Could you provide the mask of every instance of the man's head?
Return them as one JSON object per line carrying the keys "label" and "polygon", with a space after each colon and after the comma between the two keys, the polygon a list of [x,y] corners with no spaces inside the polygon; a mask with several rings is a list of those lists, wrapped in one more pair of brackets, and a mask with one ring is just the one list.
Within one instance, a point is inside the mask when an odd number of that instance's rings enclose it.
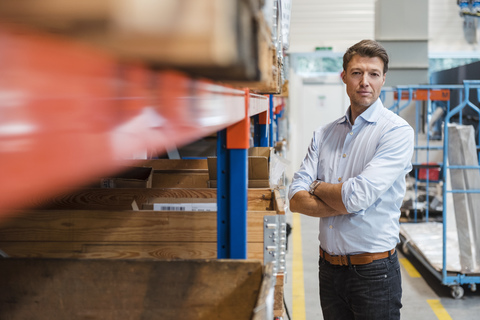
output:
{"label": "man's head", "polygon": [[382,46],[377,42],[373,40],[363,40],[348,48],[343,57],[343,70],[346,71],[349,63],[353,57],[353,56],[358,55],[364,57],[369,57],[371,58],[376,57],[380,58],[383,62],[383,74],[387,73],[388,69],[389,58],[387,53],[383,46]]}
{"label": "man's head", "polygon": [[384,85],[388,68],[388,56],[384,48],[376,42],[371,40],[364,40],[349,48],[344,56],[344,69],[341,75],[343,81],[346,85],[347,93],[350,99],[353,121],[360,114],[373,104],[378,98],[380,94],[382,86]]}

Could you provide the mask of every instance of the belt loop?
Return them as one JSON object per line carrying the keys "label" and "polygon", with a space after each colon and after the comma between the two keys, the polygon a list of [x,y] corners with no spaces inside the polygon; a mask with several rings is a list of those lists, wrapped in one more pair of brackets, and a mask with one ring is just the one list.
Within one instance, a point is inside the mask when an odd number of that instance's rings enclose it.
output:
{"label": "belt loop", "polygon": [[352,263],[351,265],[350,255],[346,255],[348,263],[349,269],[352,269]]}
{"label": "belt loop", "polygon": [[392,257],[392,250],[391,250],[389,251],[388,252],[388,257],[390,261]]}

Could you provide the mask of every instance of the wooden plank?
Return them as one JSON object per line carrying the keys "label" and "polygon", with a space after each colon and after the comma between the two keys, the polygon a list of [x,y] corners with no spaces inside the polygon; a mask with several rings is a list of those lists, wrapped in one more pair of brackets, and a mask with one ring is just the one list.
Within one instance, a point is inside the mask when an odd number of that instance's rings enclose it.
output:
{"label": "wooden plank", "polygon": [[276,282],[274,288],[274,317],[283,317],[285,312],[284,303],[284,276],[286,276],[282,273],[280,273],[276,275]]}
{"label": "wooden plank", "polygon": [[[190,189],[182,188],[160,189],[156,188],[146,189],[103,189],[89,188],[61,194],[49,199],[25,199],[25,206],[48,210],[60,210],[64,209],[75,210],[109,210],[113,211],[124,210],[131,210],[134,199],[139,206],[143,203],[147,202],[149,198],[216,198],[216,189],[208,188],[204,188]],[[248,189],[248,210],[271,210],[272,193],[270,189]]]}
{"label": "wooden plank", "polygon": [[[217,246],[216,242],[158,242],[133,243],[134,242],[123,243],[115,242],[94,244],[90,243],[70,242],[33,242],[18,241],[14,242],[0,242],[0,246],[5,253],[10,257],[15,258],[64,258],[87,259],[145,259],[149,260],[180,259],[217,259]],[[247,259],[252,260],[257,260],[263,262],[263,243],[253,242],[247,243]]]}
{"label": "wooden plank", "polygon": [[127,164],[132,166],[136,166],[151,167],[157,172],[167,171],[196,172],[194,173],[203,172],[208,172],[207,159],[153,159],[151,160],[133,160],[128,162]]}
{"label": "wooden plank", "polygon": [[75,2],[58,0],[1,0],[0,5],[0,19],[23,24],[58,34],[66,35],[108,50],[123,59],[139,61],[143,61],[151,65],[166,67],[183,68],[208,76],[221,77],[223,69],[223,78],[242,80],[253,80],[258,78],[258,53],[256,49],[257,35],[254,28],[254,17],[260,13],[260,0],[173,0],[151,1],[125,0],[88,0]]}
{"label": "wooden plank", "polygon": [[153,174],[152,187],[155,188],[207,188],[209,178],[208,171],[202,173],[194,172],[158,172],[158,171]]}
{"label": "wooden plank", "polygon": [[[217,237],[216,222],[216,212],[166,212],[144,211],[119,212],[105,211],[68,211],[54,210],[52,211],[32,211],[15,215],[0,224],[0,248],[12,257],[88,258],[125,259],[165,259],[169,258],[184,259],[195,259],[217,258],[216,248]],[[272,213],[268,211],[248,211],[248,258],[263,261],[263,217]]]}
{"label": "wooden plank", "polygon": [[152,186],[154,188],[208,188],[208,168],[206,159],[155,159],[151,160],[132,160],[127,162],[127,165],[134,166],[151,167],[154,171]]}
{"label": "wooden plank", "polygon": [[281,195],[279,190],[278,189],[274,189],[273,193],[274,195],[273,204],[274,212],[275,210],[277,214],[285,215],[285,203],[283,198]]}
{"label": "wooden plank", "polygon": [[270,264],[265,265],[264,279],[263,279],[261,288],[258,297],[257,306],[254,311],[252,318],[252,320],[271,319],[273,318],[273,314],[271,314],[271,310],[269,309],[267,301],[271,299],[271,289],[275,284],[276,279],[273,273],[273,263],[268,263]]}
{"label": "wooden plank", "polygon": [[[26,211],[22,214],[18,214],[7,219],[0,225],[0,241],[46,241],[89,242],[149,242],[153,241],[184,242],[196,241],[217,242],[216,212],[170,212],[148,211],[65,211],[59,210],[43,211]],[[249,211],[247,214],[248,242],[263,242],[263,216],[271,214],[271,211]]]}
{"label": "wooden plank", "polygon": [[250,319],[262,284],[263,272],[261,263],[253,261],[226,260],[192,261],[73,260],[63,259],[15,259],[0,259],[0,270],[2,274],[0,278],[0,318],[9,320],[26,319],[48,320],[53,319],[97,319],[101,320],[120,319],[231,319],[232,315],[237,319]]}

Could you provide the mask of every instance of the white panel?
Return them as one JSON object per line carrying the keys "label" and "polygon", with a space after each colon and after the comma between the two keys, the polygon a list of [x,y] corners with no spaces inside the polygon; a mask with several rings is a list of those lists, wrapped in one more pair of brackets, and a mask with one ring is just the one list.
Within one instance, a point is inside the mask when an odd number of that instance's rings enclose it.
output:
{"label": "white panel", "polygon": [[428,37],[428,0],[404,0],[400,1],[394,0],[378,0],[375,7],[376,15],[375,36],[377,40],[426,40]]}
{"label": "white panel", "polygon": [[289,52],[312,52],[318,46],[324,46],[333,47],[334,51],[344,52],[351,45],[363,39],[374,39],[374,4],[375,0],[338,0],[334,1],[320,0],[292,0],[292,7],[290,36],[290,47]]}
{"label": "white panel", "polygon": [[[375,38],[375,0],[339,0],[335,1],[319,0],[292,0],[292,10],[290,34],[290,47],[289,52],[312,52],[316,46],[332,46],[334,51],[343,52],[352,44],[362,39]],[[463,19],[459,14],[459,10],[455,0],[428,0],[428,27],[429,49],[430,54],[442,52],[478,52],[480,49],[479,45],[471,45],[466,42],[463,33]],[[426,10],[424,4],[420,7],[413,5],[410,9],[399,12],[397,22],[408,27],[414,24],[422,25],[423,21],[415,21],[416,11],[421,14],[420,10]],[[476,33],[480,36],[480,30]],[[393,25],[391,20],[388,24]],[[422,38],[426,37],[423,33]]]}
{"label": "white panel", "polygon": [[428,69],[429,65],[428,56],[428,45],[427,41],[411,41],[405,40],[407,41],[390,41],[392,42],[380,41],[385,48],[389,54],[390,59],[389,68],[424,68]]}

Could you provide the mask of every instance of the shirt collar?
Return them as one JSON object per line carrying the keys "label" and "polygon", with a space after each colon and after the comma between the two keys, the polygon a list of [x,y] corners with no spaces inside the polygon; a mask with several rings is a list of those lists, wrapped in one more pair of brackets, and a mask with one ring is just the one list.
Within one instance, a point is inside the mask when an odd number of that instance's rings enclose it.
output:
{"label": "shirt collar", "polygon": [[[380,98],[379,97],[376,101],[361,114],[357,117],[360,117],[366,121],[372,123],[376,123],[380,115],[380,111],[384,108],[383,103],[382,103]],[[340,122],[341,123],[347,122],[347,120],[350,124],[350,108],[352,107],[349,107],[344,117]]]}

